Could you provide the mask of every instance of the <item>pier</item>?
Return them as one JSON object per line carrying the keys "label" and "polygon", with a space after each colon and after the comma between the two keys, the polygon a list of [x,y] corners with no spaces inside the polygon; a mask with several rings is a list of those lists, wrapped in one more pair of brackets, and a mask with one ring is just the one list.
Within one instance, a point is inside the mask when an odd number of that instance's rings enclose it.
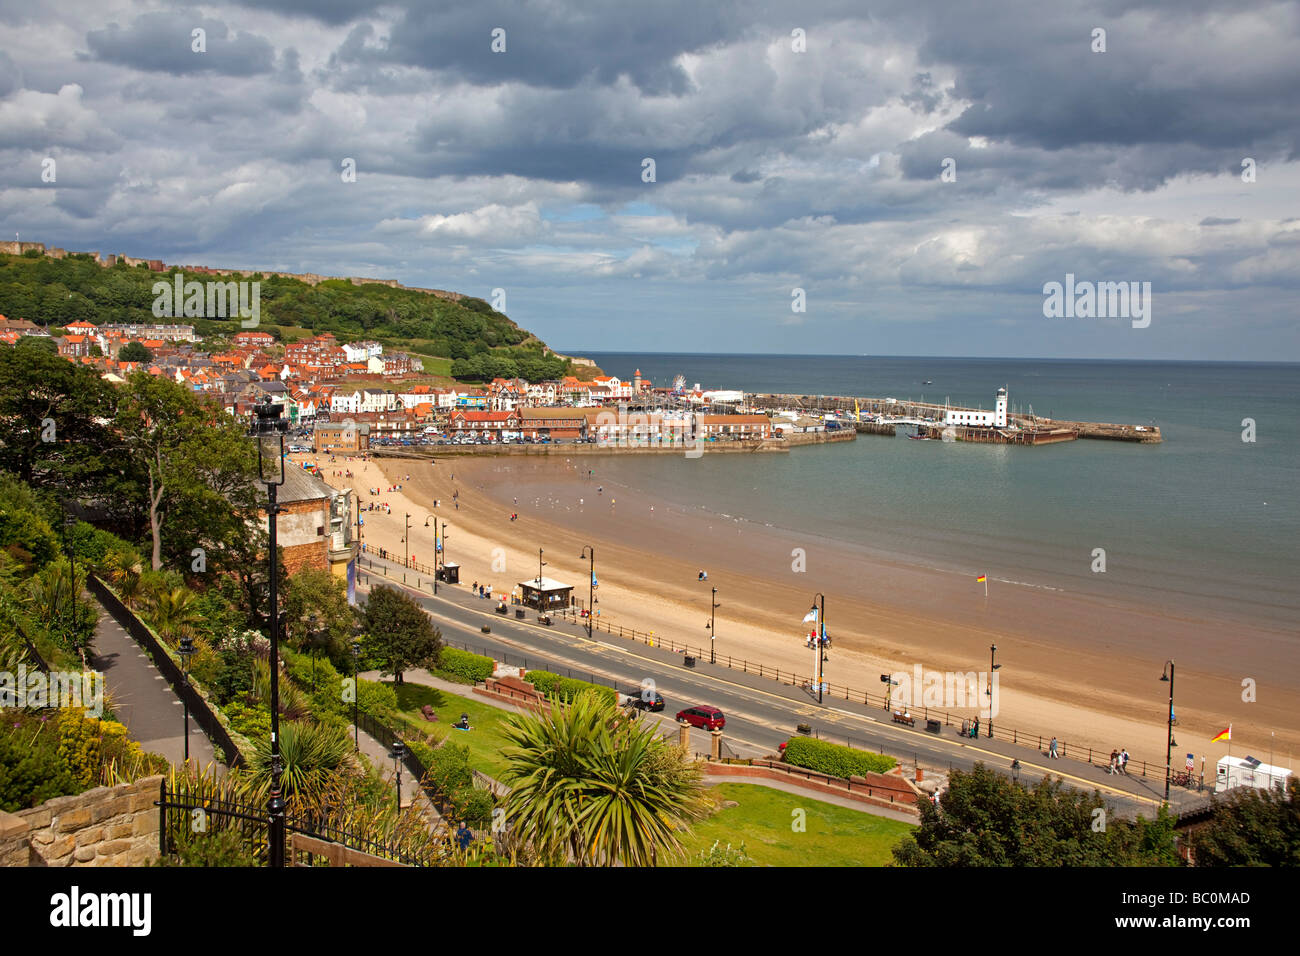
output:
{"label": "pier", "polygon": [[858,408],[863,416],[878,417],[883,421],[855,422],[858,433],[894,435],[899,425],[915,428],[927,437],[948,440],[1029,445],[1051,444],[1079,439],[1104,440],[1150,444],[1163,442],[1159,426],[1058,420],[1032,415],[1007,415],[1007,427],[986,427],[945,424],[945,416],[948,411],[977,413],[981,410],[956,405],[852,396],[823,396],[768,393],[746,393],[745,406],[755,410],[792,409],[821,414],[834,413],[853,415]]}

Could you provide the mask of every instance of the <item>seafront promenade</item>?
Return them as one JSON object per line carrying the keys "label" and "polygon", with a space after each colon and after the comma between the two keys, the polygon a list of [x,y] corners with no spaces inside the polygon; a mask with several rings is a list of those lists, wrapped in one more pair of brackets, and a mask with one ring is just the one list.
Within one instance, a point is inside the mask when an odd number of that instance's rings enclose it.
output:
{"label": "seafront promenade", "polygon": [[[978,761],[1030,785],[1045,776],[1058,777],[1076,789],[1100,790],[1121,814],[1151,816],[1164,797],[1164,763],[1152,754],[1135,752],[1128,775],[1107,773],[1108,755],[1058,741],[1058,759],[1049,757],[1050,736],[1027,732],[1000,718],[992,738],[982,729],[980,738],[961,737],[959,716],[951,724],[939,716],[939,732],[928,731],[924,719],[912,727],[896,724],[878,696],[866,699],[830,694],[819,704],[796,677],[732,659],[710,664],[707,653],[696,647],[688,668],[681,640],[626,628],[601,626],[588,638],[584,620],[555,616],[551,625],[541,624],[530,610],[522,620],[495,612],[497,601],[476,598],[467,586],[440,585],[437,598],[424,571],[403,567],[403,560],[366,555],[359,581],[367,586],[383,583],[416,593],[449,644],[492,657],[505,665],[552,670],[633,694],[649,676],[667,701],[665,714],[702,702],[720,707],[727,716],[724,754],[747,756],[775,753],[778,745],[797,733],[797,724],[807,724],[810,736],[894,756],[912,772],[919,768],[924,779],[956,769],[969,770]],[[1210,794],[1175,786],[1169,797],[1175,812],[1200,807]]]}

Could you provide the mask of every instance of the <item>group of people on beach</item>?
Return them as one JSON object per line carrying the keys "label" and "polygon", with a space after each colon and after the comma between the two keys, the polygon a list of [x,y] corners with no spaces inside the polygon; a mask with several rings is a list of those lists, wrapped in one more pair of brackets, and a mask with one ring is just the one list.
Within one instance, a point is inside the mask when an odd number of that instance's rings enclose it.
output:
{"label": "group of people on beach", "polygon": [[1127,775],[1127,763],[1129,762],[1130,756],[1125,747],[1118,750],[1113,750],[1110,756],[1110,760],[1107,772],[1110,774],[1121,773]]}

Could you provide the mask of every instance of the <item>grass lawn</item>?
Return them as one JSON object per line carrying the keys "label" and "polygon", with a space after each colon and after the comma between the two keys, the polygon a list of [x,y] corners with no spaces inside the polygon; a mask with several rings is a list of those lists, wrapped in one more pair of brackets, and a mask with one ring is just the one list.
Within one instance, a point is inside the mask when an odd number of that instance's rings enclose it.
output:
{"label": "grass lawn", "polygon": [[[715,840],[736,848],[743,842],[747,853],[759,865],[791,867],[806,866],[882,866],[892,862],[891,847],[915,827],[906,823],[818,801],[808,797],[752,784],[723,783],[709,789],[717,801],[736,801],[737,807],[723,808],[695,826],[693,836],[686,842],[688,865],[694,865],[699,853],[709,849]],[[792,832],[795,808],[805,810],[805,832]]]}
{"label": "grass lawn", "polygon": [[[408,723],[424,733],[436,726],[446,730],[448,743],[469,747],[471,766],[497,779],[506,765],[500,753],[507,742],[498,728],[509,713],[481,702],[469,696],[456,695],[422,685],[409,683],[395,686],[391,681],[384,681],[396,691],[399,709]],[[463,713],[468,713],[472,730],[467,732],[450,729]],[[426,704],[431,705],[439,720],[437,724],[430,723],[421,716],[420,710]]]}

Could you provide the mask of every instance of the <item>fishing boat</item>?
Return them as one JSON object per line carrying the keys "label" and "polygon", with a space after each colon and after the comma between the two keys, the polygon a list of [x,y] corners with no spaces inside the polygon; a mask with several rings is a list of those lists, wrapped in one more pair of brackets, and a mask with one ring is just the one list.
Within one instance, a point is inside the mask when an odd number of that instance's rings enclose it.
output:
{"label": "fishing boat", "polygon": [[933,384],[932,380],[927,380],[922,383],[924,385],[931,385]]}

